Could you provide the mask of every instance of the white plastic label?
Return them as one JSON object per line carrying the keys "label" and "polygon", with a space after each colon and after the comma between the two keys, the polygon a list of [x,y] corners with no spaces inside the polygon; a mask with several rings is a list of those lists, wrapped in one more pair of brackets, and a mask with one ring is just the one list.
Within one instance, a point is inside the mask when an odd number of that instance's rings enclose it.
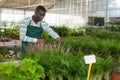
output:
{"label": "white plastic label", "polygon": [[88,64],[92,63],[96,63],[96,60],[95,55],[86,55],[88,56],[84,56],[85,63]]}

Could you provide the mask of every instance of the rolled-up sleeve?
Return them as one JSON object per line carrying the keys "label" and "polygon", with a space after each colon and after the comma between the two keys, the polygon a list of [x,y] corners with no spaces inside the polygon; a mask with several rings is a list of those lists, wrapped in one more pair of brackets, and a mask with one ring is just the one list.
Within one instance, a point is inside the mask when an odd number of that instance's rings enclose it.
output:
{"label": "rolled-up sleeve", "polygon": [[44,30],[44,31],[48,32],[49,35],[54,39],[58,38],[59,36],[49,25],[49,24],[44,21],[42,21],[42,26]]}

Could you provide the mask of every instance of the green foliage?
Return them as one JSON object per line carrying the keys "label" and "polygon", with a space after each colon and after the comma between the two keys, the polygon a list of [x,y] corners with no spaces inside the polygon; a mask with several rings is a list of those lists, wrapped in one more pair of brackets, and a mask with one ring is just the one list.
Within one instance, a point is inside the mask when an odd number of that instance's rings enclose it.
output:
{"label": "green foliage", "polygon": [[118,20],[116,21],[115,22],[116,25],[120,25],[120,20]]}
{"label": "green foliage", "polygon": [[69,31],[69,36],[84,36],[84,35],[86,28],[87,27],[81,27],[77,28],[70,28]]}
{"label": "green foliage", "polygon": [[26,80],[39,80],[40,78],[44,78],[44,68],[36,63],[34,60],[28,59],[23,59],[20,63],[20,70],[21,74],[25,74],[22,76],[26,76]]}
{"label": "green foliage", "polygon": [[49,37],[49,36],[47,32],[44,32],[41,34],[41,38],[46,39],[50,38]]}
{"label": "green foliage", "polygon": [[[4,37],[17,36],[19,36],[19,26],[14,26],[16,27],[6,28],[0,28],[0,30],[3,29],[5,30],[4,33]],[[0,36],[2,34],[1,31],[0,32]]]}
{"label": "green foliage", "polygon": [[105,28],[107,29],[107,30],[120,32],[120,26],[110,26]]}
{"label": "green foliage", "polygon": [[11,77],[16,76],[17,69],[16,71],[14,64],[10,63],[9,64],[5,63],[0,63],[0,78],[3,80],[12,80],[10,79],[16,80]]}
{"label": "green foliage", "polygon": [[91,36],[95,36],[102,39],[120,39],[120,34],[119,36],[120,32],[117,32],[113,31],[115,32],[108,30],[107,30],[100,28],[89,27],[87,28],[86,29],[86,34]]}
{"label": "green foliage", "polygon": [[64,37],[69,35],[69,32],[67,26],[63,25],[64,26],[51,26],[51,28],[61,36]]}
{"label": "green foliage", "polygon": [[[86,72],[86,68],[84,64],[83,57],[83,56],[81,57],[80,55],[83,53],[79,53],[79,55],[76,55],[76,56],[70,53],[64,54],[66,53],[56,50],[48,51],[50,50],[45,50],[39,53],[42,53],[40,54],[40,58],[38,62],[41,66],[42,64],[45,69],[46,76],[47,74],[49,77],[53,77],[59,75],[66,76],[66,77],[70,76],[73,77],[78,76],[82,78],[83,77],[85,77],[86,73],[85,70]],[[80,76],[81,74],[82,76]]]}
{"label": "green foliage", "polygon": [[19,28],[16,27],[12,29],[12,35],[15,36],[19,36]]}
{"label": "green foliage", "polygon": [[[69,78],[73,78],[70,80],[75,80],[76,76],[78,79],[78,77],[83,80],[85,80],[87,75],[88,66],[84,63],[84,54],[82,52],[78,52],[74,53],[74,54],[70,52],[68,53],[67,54],[62,51],[54,49],[52,50],[44,49],[44,50],[32,53],[30,53],[30,52],[25,55],[27,56],[23,58],[27,58],[35,59],[36,60],[36,62],[44,67],[45,71],[45,75],[52,79],[57,77],[59,75],[64,76]],[[96,54],[97,61],[93,65],[91,74],[91,78],[93,78],[90,80],[94,80],[93,77],[96,78],[100,77],[99,78],[101,79],[104,73],[105,75],[106,73],[111,71],[113,67],[111,66],[113,66],[112,57],[110,55],[105,57],[102,57],[98,55],[100,54]],[[30,57],[29,54],[34,54],[34,55]],[[39,56],[37,57],[35,56]],[[35,58],[32,58],[34,57],[35,57]]]}
{"label": "green foliage", "polygon": [[[113,68],[113,58],[112,57],[108,55],[108,57],[107,58],[103,58],[99,56],[96,56],[96,62],[97,63],[93,64],[91,71],[91,76],[92,80],[96,80],[96,79],[101,80],[102,80],[103,75],[106,75],[105,80],[106,78],[108,80],[109,76],[107,76],[107,74],[111,72]],[[95,79],[93,79],[94,77]]]}
{"label": "green foliage", "polygon": [[104,17],[89,17],[88,23],[89,25],[98,26],[104,26]]}
{"label": "green foliage", "polygon": [[11,62],[10,64],[9,62],[4,64],[5,63],[0,63],[0,74],[2,75],[0,75],[3,80],[40,80],[40,78],[44,78],[44,68],[40,65],[37,64],[34,60],[28,59],[23,59],[20,63],[16,63],[16,64]]}
{"label": "green foliage", "polygon": [[[35,53],[31,52],[26,53],[26,56],[22,57],[22,59],[27,58],[33,59],[34,60],[44,67],[46,76],[50,76],[48,77],[51,78],[51,79],[58,76],[59,75],[68,77],[69,76],[73,77],[77,76],[83,78],[85,78],[86,74],[86,69],[83,58],[83,55],[80,51],[79,53],[75,55],[71,53],[67,52],[69,53],[65,53],[63,49],[62,51],[61,48],[56,48],[58,49],[44,49],[41,51],[35,51],[33,52]],[[33,56],[30,56],[31,55]]]}
{"label": "green foliage", "polygon": [[120,44],[118,42],[120,41],[118,40],[110,39],[112,40],[106,39],[100,39],[96,37],[87,36],[85,37],[70,37],[64,38],[62,42],[64,43],[61,43],[65,45],[65,46],[69,44],[69,45],[71,48],[71,52],[75,53],[81,50],[82,52],[86,54],[90,54],[93,53],[98,54],[102,57],[105,57],[110,54],[110,55],[114,57],[115,57],[116,55],[117,57],[120,52]]}

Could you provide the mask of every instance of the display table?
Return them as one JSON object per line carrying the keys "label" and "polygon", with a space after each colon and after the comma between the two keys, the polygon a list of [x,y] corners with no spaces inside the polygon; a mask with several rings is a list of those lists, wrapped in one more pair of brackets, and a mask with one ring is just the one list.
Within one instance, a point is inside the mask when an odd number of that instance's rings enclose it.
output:
{"label": "display table", "polygon": [[4,42],[0,42],[0,47],[4,46],[5,47],[16,47],[14,46],[20,47],[21,45],[21,41],[19,40],[9,40],[11,41]]}
{"label": "display table", "polygon": [[21,41],[19,40],[9,40],[11,41],[4,42],[0,42],[0,62],[4,62],[14,60],[18,60],[19,56],[20,49],[21,43]]}

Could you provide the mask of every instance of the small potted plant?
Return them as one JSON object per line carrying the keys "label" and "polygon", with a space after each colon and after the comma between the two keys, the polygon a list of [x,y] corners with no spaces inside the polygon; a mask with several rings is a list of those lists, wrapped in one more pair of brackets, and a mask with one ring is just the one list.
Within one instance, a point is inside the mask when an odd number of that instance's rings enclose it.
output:
{"label": "small potted plant", "polygon": [[120,58],[119,56],[117,60],[119,61],[115,64],[115,67],[113,68],[112,79],[113,80],[120,80]]}
{"label": "small potted plant", "polygon": [[4,58],[7,54],[7,50],[8,51],[6,47],[2,47],[4,48],[1,48],[1,53],[3,56]]}
{"label": "small potted plant", "polygon": [[6,61],[8,54],[8,49],[5,47],[0,47],[0,51],[1,61]]}

